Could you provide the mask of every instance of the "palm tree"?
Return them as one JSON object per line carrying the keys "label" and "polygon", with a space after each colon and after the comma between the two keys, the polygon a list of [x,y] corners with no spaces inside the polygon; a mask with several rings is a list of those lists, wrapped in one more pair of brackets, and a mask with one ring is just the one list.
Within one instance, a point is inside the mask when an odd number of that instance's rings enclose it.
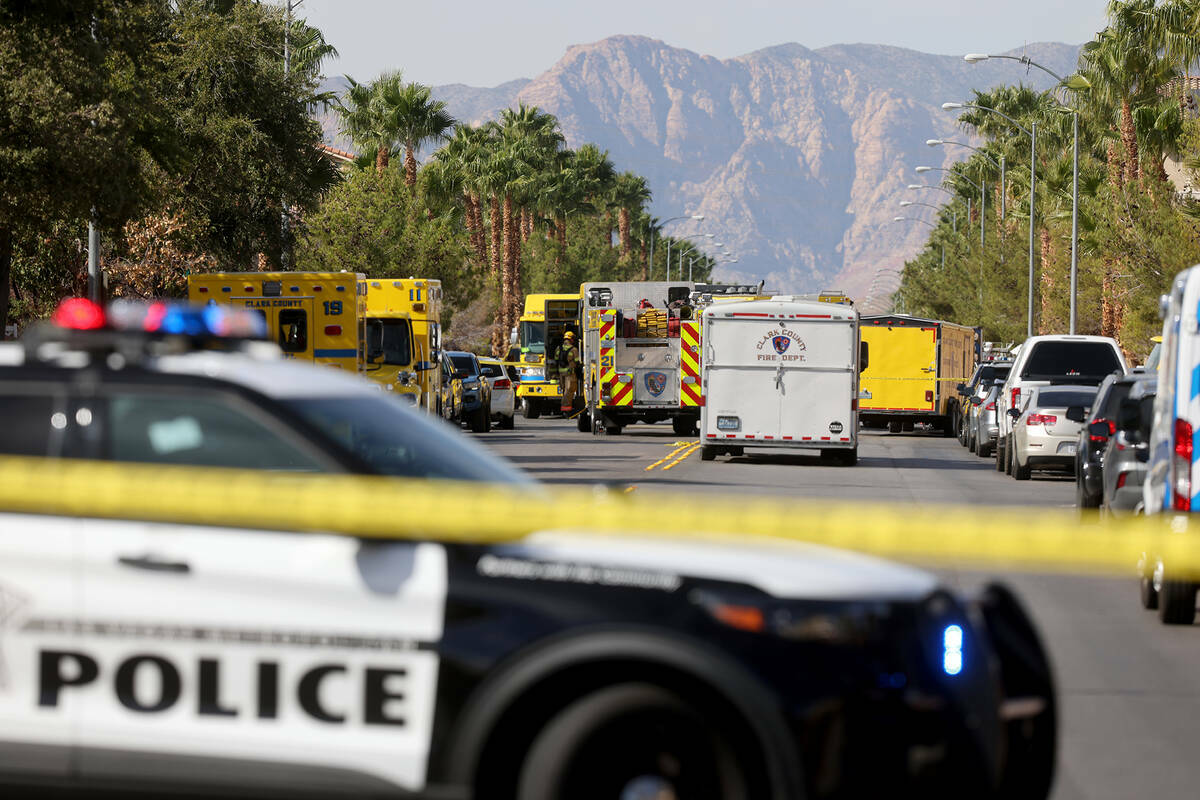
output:
{"label": "palm tree", "polygon": [[[588,143],[583,145],[576,151],[575,168],[581,191],[586,201],[592,205],[596,214],[607,214],[609,210],[607,199],[611,196],[617,173],[607,151],[601,151],[596,145]],[[611,230],[606,244],[611,245]]]}
{"label": "palm tree", "polygon": [[406,184],[410,187],[416,186],[417,168],[416,152],[424,144],[445,139],[447,131],[454,126],[455,121],[446,111],[446,103],[432,99],[431,88],[417,83],[407,83],[389,82],[382,87],[380,93],[381,103],[386,112],[386,126],[388,131],[393,131],[397,140],[404,145],[405,153]]}
{"label": "palm tree", "polygon": [[635,173],[627,171],[617,176],[613,184],[612,201],[618,210],[618,229],[622,259],[629,258],[632,252],[631,219],[633,214],[639,213],[651,199],[651,192],[645,178]]}
{"label": "palm tree", "polygon": [[349,137],[356,146],[366,151],[375,153],[375,165],[377,172],[382,172],[388,167],[391,156],[395,153],[398,137],[393,118],[383,98],[398,91],[403,84],[401,72],[383,73],[369,84],[360,83],[348,75],[349,87],[345,94],[336,104],[336,109],[341,120],[341,133]]}

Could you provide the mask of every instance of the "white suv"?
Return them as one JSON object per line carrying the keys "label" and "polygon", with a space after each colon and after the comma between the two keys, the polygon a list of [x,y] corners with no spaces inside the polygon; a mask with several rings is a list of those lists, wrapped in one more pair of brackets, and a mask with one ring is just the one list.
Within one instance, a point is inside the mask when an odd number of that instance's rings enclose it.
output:
{"label": "white suv", "polygon": [[490,384],[492,390],[491,401],[491,412],[493,418],[501,429],[513,429],[515,417],[515,389],[511,375],[498,359],[479,357],[481,371]]}
{"label": "white suv", "polygon": [[1046,335],[1029,338],[1021,347],[997,400],[997,422],[999,428],[996,451],[996,469],[1011,474],[1011,439],[1013,431],[1013,420],[1008,411],[1013,408],[1022,409],[1022,394],[1031,387],[1055,384],[1072,384],[1097,386],[1112,372],[1127,372],[1126,362],[1117,343],[1110,337],[1063,335]]}

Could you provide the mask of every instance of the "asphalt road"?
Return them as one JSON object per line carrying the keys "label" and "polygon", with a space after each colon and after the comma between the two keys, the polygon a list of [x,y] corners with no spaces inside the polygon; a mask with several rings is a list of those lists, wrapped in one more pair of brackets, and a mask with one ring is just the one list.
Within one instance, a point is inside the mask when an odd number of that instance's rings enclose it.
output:
{"label": "asphalt road", "polygon": [[[1001,573],[990,575],[942,570],[948,582],[968,591],[986,580],[1001,579],[1014,587],[1034,616],[1053,660],[1060,694],[1061,728],[1055,800],[1125,800],[1136,797],[1200,797],[1200,762],[1195,755],[1200,728],[1200,627],[1167,627],[1139,606],[1135,579]],[[545,482],[564,484],[604,484],[649,492],[660,490],[705,492],[705,502],[731,502],[748,493],[827,499],[927,505],[991,506],[1072,507],[1074,485],[1070,476],[1034,472],[1034,480],[1020,483],[993,470],[993,462],[971,455],[955,441],[929,433],[893,434],[866,430],[860,439],[858,467],[824,466],[818,458],[748,450],[743,457],[704,462],[666,424],[631,426],[616,438],[577,433],[574,423],[556,418],[531,421],[518,417],[515,431],[497,431],[476,437]],[[728,499],[713,495],[717,490],[731,495]]]}

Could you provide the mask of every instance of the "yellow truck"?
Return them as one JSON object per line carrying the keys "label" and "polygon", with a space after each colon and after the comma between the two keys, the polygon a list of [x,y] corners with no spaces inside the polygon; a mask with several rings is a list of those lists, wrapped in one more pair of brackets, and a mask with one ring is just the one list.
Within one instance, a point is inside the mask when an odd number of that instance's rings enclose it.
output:
{"label": "yellow truck", "polygon": [[437,413],[441,385],[440,352],[440,316],[442,300],[442,288],[439,280],[414,278],[402,279],[373,279],[366,280],[366,342],[365,375],[385,388],[400,395],[428,413]]}
{"label": "yellow truck", "polygon": [[517,335],[518,354],[515,359],[520,377],[517,393],[524,417],[535,420],[543,413],[557,412],[561,407],[561,397],[556,374],[546,376],[545,363],[548,356],[552,359],[567,329],[573,330],[579,337],[580,294],[551,294],[543,293],[526,295],[524,310],[519,320]]}
{"label": "yellow truck", "polygon": [[931,423],[949,437],[955,434],[959,398],[955,390],[956,385],[969,379],[978,357],[981,341],[978,329],[943,321],[916,318],[907,315],[893,314],[861,317],[861,340],[869,344],[870,360],[861,377],[860,420],[865,427],[885,427],[892,432],[911,431],[916,423]]}
{"label": "yellow truck", "polygon": [[310,361],[354,372],[363,372],[365,355],[366,286],[364,275],[348,272],[247,272],[243,273],[201,273],[188,275],[188,299],[193,302],[222,304],[249,309],[261,313],[267,324],[268,336],[278,343],[286,357]]}

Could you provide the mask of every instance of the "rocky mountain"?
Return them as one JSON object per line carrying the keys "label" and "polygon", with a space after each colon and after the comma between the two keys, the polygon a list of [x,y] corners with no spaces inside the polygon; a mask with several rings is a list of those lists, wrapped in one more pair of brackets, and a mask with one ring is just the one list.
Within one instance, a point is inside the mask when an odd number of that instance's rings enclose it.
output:
{"label": "rocky mountain", "polygon": [[[904,187],[919,180],[911,169],[920,164],[944,165],[964,157],[963,148],[927,148],[927,138],[962,136],[952,115],[939,108],[944,101],[967,99],[972,88],[1020,82],[1046,89],[1052,80],[1011,60],[969,65],[959,56],[931,55],[889,46],[856,44],[810,50],[798,44],[783,44],[724,61],[643,37],[619,36],[570,48],[560,61],[540,76],[484,90],[458,85],[434,89],[460,121],[479,122],[520,101],[557,114],[571,147],[590,141],[608,149],[617,166],[646,175],[654,192],[653,211],[660,219],[683,214],[704,214],[703,223],[674,223],[667,232],[680,235],[711,233],[737,255],[739,263],[722,268],[717,277],[740,280],[765,279],[769,287],[792,292],[838,287],[862,297],[879,269],[896,268],[920,248],[928,232],[922,224],[891,224],[901,199],[915,196]],[[1062,44],[1036,44],[1018,50],[1062,75],[1073,71],[1079,48]]]}

